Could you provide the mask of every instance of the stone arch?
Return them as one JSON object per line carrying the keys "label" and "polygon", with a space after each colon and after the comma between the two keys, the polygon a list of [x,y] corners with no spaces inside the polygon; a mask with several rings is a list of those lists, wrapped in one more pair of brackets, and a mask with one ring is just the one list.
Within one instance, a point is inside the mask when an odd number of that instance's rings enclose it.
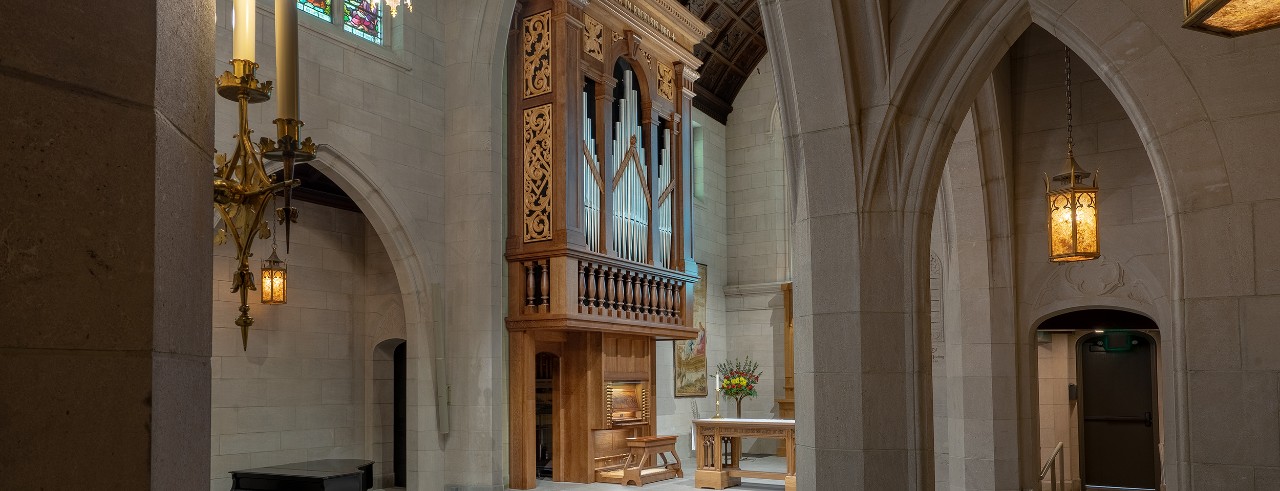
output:
{"label": "stone arch", "polygon": [[[950,141],[979,85],[1023,30],[1034,21],[1064,42],[1094,69],[1119,101],[1141,136],[1159,186],[1169,237],[1181,237],[1181,216],[1234,201],[1221,150],[1203,102],[1172,53],[1172,48],[1133,8],[1146,0],[1057,4],[1022,0],[973,3],[937,2],[939,11],[917,16],[903,14],[902,10],[923,10],[920,4],[901,6],[893,20],[925,24],[923,37],[887,37],[889,17],[874,4],[844,7],[871,15],[853,15],[820,1],[797,5],[775,0],[764,0],[762,9],[784,106],[783,117],[788,136],[788,154],[796,185],[792,197],[800,219],[833,212],[825,203],[810,203],[815,176],[837,181],[858,192],[867,191],[866,206],[904,209],[914,213],[932,208]],[[1171,365],[1183,366],[1185,355],[1182,309],[1184,254],[1180,241],[1170,240],[1170,341],[1175,354]],[[1169,460],[1179,462],[1176,480],[1184,489],[1189,483],[1185,411],[1175,411],[1173,426],[1180,435],[1173,443]],[[896,181],[877,176],[894,173],[904,184],[888,205],[875,203],[878,183]],[[1171,395],[1177,408],[1187,407],[1186,375],[1178,371]],[[870,43],[851,43],[844,38],[838,47],[821,45],[824,41],[855,32],[872,38]],[[810,244],[797,244],[797,267],[813,267]],[[839,169],[831,155],[853,155],[856,172]],[[923,242],[906,246],[916,262],[923,264],[927,256]],[[822,66],[834,59],[853,60],[861,68]],[[802,291],[798,293],[798,316],[809,310]],[[890,72],[887,61],[903,62],[905,70]],[[838,142],[840,130],[847,131],[852,143]],[[859,44],[861,51],[841,51],[848,44]],[[861,181],[844,173],[873,176]],[[903,61],[899,49],[913,56]],[[919,223],[905,227],[920,232]],[[915,153],[896,154],[905,148]]]}
{"label": "stone arch", "polygon": [[[316,159],[309,163],[340,187],[357,205],[376,233],[392,264],[399,291],[399,310],[394,304],[388,315],[366,332],[364,355],[374,354],[373,348],[387,339],[396,338],[406,340],[420,350],[411,351],[409,357],[421,360],[429,359],[431,351],[438,343],[435,333],[440,327],[433,323],[433,310],[444,306],[434,304],[429,276],[433,274],[427,261],[429,254],[417,247],[406,231],[405,220],[382,191],[383,186],[366,169],[335,147],[345,141],[335,133],[321,129],[314,132],[313,138],[335,143],[318,145]],[[407,373],[408,404],[420,412],[432,412],[437,404],[430,384],[439,383],[435,366],[428,362],[419,362],[417,370]],[[427,433],[431,428],[420,428],[417,418],[409,418],[407,432]],[[416,459],[409,458],[408,473],[412,477],[418,472]],[[366,433],[364,444],[368,452],[374,451],[372,435]],[[282,168],[282,163],[272,162],[267,165],[267,173],[274,173]],[[365,365],[365,381],[371,380],[372,366]],[[389,329],[392,323],[403,327]],[[416,450],[430,448],[420,444]],[[366,427],[373,419],[366,417]],[[373,409],[366,403],[366,410]]]}

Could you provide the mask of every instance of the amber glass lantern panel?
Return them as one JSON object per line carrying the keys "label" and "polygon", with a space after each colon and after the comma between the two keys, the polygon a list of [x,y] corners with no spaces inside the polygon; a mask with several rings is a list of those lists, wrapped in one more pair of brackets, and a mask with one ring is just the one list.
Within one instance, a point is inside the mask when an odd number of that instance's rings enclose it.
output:
{"label": "amber glass lantern panel", "polygon": [[1099,257],[1097,207],[1097,188],[1069,187],[1058,191],[1050,191],[1047,195],[1049,214],[1048,228],[1049,232],[1050,260],[1054,262],[1067,262],[1094,259]]}
{"label": "amber glass lantern panel", "polygon": [[278,256],[273,252],[272,256],[263,262],[262,270],[261,293],[261,303],[266,304],[285,304],[287,299],[286,292],[286,287],[287,273],[284,261],[278,259]]}
{"label": "amber glass lantern panel", "polygon": [[1275,0],[1184,0],[1186,18],[1182,27],[1228,37],[1234,37],[1252,33],[1280,26],[1280,3]]}

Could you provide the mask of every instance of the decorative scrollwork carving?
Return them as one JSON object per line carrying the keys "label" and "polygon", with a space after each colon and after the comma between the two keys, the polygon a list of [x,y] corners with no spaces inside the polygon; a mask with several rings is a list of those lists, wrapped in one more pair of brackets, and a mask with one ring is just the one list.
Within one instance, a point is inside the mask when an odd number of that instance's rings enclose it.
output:
{"label": "decorative scrollwork carving", "polygon": [[551,239],[552,185],[552,104],[546,104],[524,110],[524,194],[525,226],[524,239],[526,243]]}
{"label": "decorative scrollwork carving", "polygon": [[525,17],[523,21],[522,41],[524,60],[524,85],[523,96],[527,98],[551,92],[551,28],[550,24],[551,10]]}
{"label": "decorative scrollwork carving", "polygon": [[674,80],[674,70],[670,65],[662,64],[658,64],[658,87],[661,95],[668,100],[675,101]]}
{"label": "decorative scrollwork carving", "polygon": [[603,25],[589,15],[584,15],[583,44],[583,49],[586,54],[600,61],[604,61],[604,30]]}

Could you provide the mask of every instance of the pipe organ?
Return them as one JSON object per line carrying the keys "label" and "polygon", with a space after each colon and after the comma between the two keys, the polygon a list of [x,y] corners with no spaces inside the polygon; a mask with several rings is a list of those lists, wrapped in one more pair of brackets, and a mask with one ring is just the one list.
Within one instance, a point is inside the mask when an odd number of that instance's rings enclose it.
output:
{"label": "pipe organ", "polygon": [[[510,430],[510,488],[534,488],[535,470],[550,467],[553,480],[588,483],[612,469],[627,437],[650,436],[656,432],[655,340],[696,338],[690,307],[698,272],[693,257],[691,126],[693,87],[700,63],[691,50],[711,30],[675,0],[521,0],[508,43],[509,164],[507,257]],[[550,379],[535,368],[537,357],[559,357]],[[539,419],[534,400],[540,383],[552,407]]]}

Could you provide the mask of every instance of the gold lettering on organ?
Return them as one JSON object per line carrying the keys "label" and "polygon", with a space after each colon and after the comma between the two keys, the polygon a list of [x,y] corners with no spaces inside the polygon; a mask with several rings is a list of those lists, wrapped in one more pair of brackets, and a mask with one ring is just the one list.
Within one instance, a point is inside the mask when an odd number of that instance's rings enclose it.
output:
{"label": "gold lettering on organ", "polygon": [[550,93],[552,89],[551,85],[551,30],[549,25],[551,14],[550,10],[537,14],[531,15],[523,20],[522,42],[524,61],[524,87],[523,94],[524,98]]}
{"label": "gold lettering on organ", "polygon": [[658,64],[658,85],[659,91],[663,97],[670,101],[675,101],[674,94],[674,71],[671,66],[664,64]]}
{"label": "gold lettering on organ", "polygon": [[524,177],[525,243],[551,239],[552,186],[552,104],[546,104],[524,110]]}
{"label": "gold lettering on organ", "polygon": [[635,16],[648,24],[670,40],[675,41],[676,37],[672,30],[664,25],[635,4],[630,0],[615,0],[615,2],[627,8]]}
{"label": "gold lettering on organ", "polygon": [[604,35],[604,29],[602,24],[590,16],[584,14],[583,47],[585,53],[598,60],[603,61],[604,57],[603,49]]}

